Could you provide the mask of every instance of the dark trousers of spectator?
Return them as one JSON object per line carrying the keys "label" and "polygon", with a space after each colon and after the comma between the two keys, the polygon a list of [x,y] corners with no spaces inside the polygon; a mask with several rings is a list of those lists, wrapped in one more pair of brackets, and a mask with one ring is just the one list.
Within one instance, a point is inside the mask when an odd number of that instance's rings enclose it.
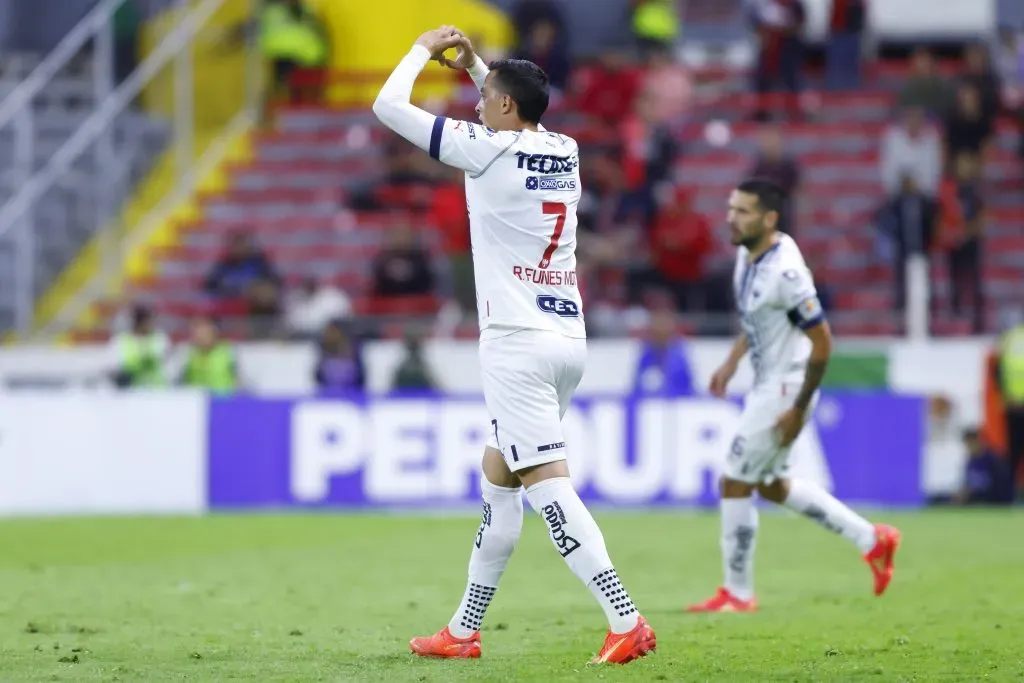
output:
{"label": "dark trousers of spectator", "polygon": [[1007,408],[1006,413],[1007,442],[1008,458],[1010,465],[1010,475],[1015,490],[1019,490],[1017,484],[1019,480],[1020,466],[1024,458],[1024,406]]}
{"label": "dark trousers of spectator", "polygon": [[759,98],[755,116],[759,120],[767,120],[769,115],[765,105],[769,94],[777,90],[776,85],[782,85],[777,89],[787,91],[788,99],[785,108],[791,112],[799,111],[799,95],[802,90],[802,73],[804,65],[804,47],[802,41],[796,38],[787,38],[781,43],[776,70],[762,57],[754,74],[754,88]]}
{"label": "dark trousers of spectator", "polygon": [[897,247],[894,257],[893,262],[893,309],[898,312],[904,310],[906,303],[906,290],[907,266],[908,254]]}
{"label": "dark trousers of spectator", "polygon": [[981,247],[979,239],[970,239],[950,251],[948,264],[951,288],[951,306],[954,314],[959,315],[964,307],[964,295],[968,293],[973,312],[973,329],[975,333],[983,332],[985,324],[985,311],[981,262]]}
{"label": "dark trousers of spectator", "polygon": [[826,48],[826,58],[827,62],[826,81],[829,90],[853,90],[859,87],[860,83],[862,34],[858,32],[844,32],[834,33],[830,38]]}

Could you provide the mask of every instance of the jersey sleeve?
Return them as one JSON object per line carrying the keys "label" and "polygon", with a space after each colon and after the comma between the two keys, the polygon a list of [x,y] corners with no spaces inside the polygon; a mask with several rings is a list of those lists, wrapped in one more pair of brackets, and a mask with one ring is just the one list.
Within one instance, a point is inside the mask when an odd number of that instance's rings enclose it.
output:
{"label": "jersey sleeve", "polygon": [[430,156],[448,165],[456,167],[478,176],[483,174],[519,137],[519,133],[511,131],[495,131],[478,124],[439,116],[434,120],[428,149]]}
{"label": "jersey sleeve", "polygon": [[791,322],[798,327],[805,330],[812,328],[823,322],[825,318],[810,271],[803,265],[799,267],[789,268],[782,271],[780,278],[779,293],[782,305],[785,309]]}

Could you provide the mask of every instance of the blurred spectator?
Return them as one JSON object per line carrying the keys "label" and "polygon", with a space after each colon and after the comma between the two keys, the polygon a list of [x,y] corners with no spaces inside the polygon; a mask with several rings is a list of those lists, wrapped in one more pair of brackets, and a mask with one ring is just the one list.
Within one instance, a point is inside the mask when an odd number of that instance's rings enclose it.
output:
{"label": "blurred spectator", "polygon": [[960,152],[954,161],[955,177],[944,183],[942,197],[942,221],[941,242],[947,251],[952,310],[955,315],[960,315],[963,310],[964,294],[969,296],[973,312],[973,330],[977,335],[984,331],[985,306],[982,271],[982,238],[984,230],[984,207],[979,180],[979,164],[977,156],[968,152]]}
{"label": "blurred spectator", "polygon": [[956,95],[956,104],[951,114],[945,123],[946,135],[947,162],[951,165],[962,152],[984,159],[986,149],[993,136],[995,119],[984,112],[978,90],[974,85],[965,82],[958,87]]}
{"label": "blurred spectator", "polygon": [[796,194],[800,181],[800,170],[796,159],[785,154],[782,130],[778,125],[765,125],[760,135],[760,149],[749,175],[751,177],[760,177],[770,180],[784,191],[786,198],[786,206],[781,217],[779,229],[795,237],[795,219]]}
{"label": "blurred spectator", "polygon": [[1013,485],[1007,460],[997,454],[982,439],[977,429],[966,429],[963,434],[963,442],[967,455],[964,474],[964,484],[956,500],[963,505],[983,505],[1010,504],[1013,500]]}
{"label": "blurred spectator", "polygon": [[1001,337],[999,347],[998,372],[995,379],[1005,408],[1008,458],[1011,466],[1011,475],[1015,485],[1019,482],[1021,471],[1020,466],[1024,458],[1024,322],[1019,315],[1016,324],[1008,329]]}
{"label": "blurred spectator", "polygon": [[153,312],[147,306],[137,305],[132,308],[130,328],[118,334],[112,339],[110,351],[115,369],[112,378],[118,388],[158,387],[166,385],[165,364],[170,347],[170,341],[166,334],[155,327]]}
{"label": "blurred spectator", "polygon": [[282,309],[280,291],[275,283],[266,279],[262,279],[255,282],[252,287],[248,308],[247,320],[249,328],[249,335],[255,339],[265,339],[282,337],[286,336],[286,331],[282,325]]}
{"label": "blurred spectator", "polygon": [[1000,84],[998,76],[993,67],[988,47],[982,43],[975,43],[967,46],[964,56],[965,73],[960,80],[964,83],[974,86],[978,94],[983,118],[993,124],[1000,111]]}
{"label": "blurred spectator", "polygon": [[320,282],[314,277],[306,278],[288,302],[286,317],[288,331],[293,335],[303,338],[313,338],[319,336],[327,324],[332,320],[349,318],[352,313],[352,302],[342,291],[327,282]]}
{"label": "blurred spectator", "polygon": [[931,248],[935,235],[939,213],[938,202],[920,191],[913,175],[908,174],[903,176],[900,192],[889,200],[882,208],[879,218],[879,228],[892,242],[894,249],[894,295],[893,302],[895,310],[901,310],[905,307],[906,279],[906,262],[911,255],[927,255]]}
{"label": "blurred spectator", "polygon": [[759,40],[759,52],[754,84],[755,92],[761,97],[756,114],[759,120],[767,119],[768,115],[764,108],[763,97],[781,84],[791,95],[786,107],[792,111],[799,109],[799,96],[802,89],[802,73],[804,66],[804,49],[803,32],[807,15],[803,0],[754,0],[751,9],[751,22]]}
{"label": "blurred spectator", "polygon": [[685,342],[677,335],[675,315],[670,311],[664,310],[652,314],[647,340],[643,344],[635,375],[634,392],[641,395],[655,395],[667,397],[691,396],[695,393],[693,376],[686,350]]}
{"label": "blurred spectator", "polygon": [[890,126],[883,135],[881,147],[881,178],[886,192],[891,195],[901,191],[904,176],[909,175],[913,178],[915,188],[929,197],[935,197],[938,191],[942,173],[942,143],[939,133],[927,123],[924,110],[919,107],[910,107],[904,110],[901,122]]}
{"label": "blurred spectator", "polygon": [[387,232],[387,244],[375,257],[372,268],[373,276],[373,292],[376,296],[389,297],[430,294],[434,292],[435,284],[435,277],[429,253],[418,243],[416,234],[410,229],[403,227],[392,227]]}
{"label": "blurred spectator", "polygon": [[685,115],[690,107],[694,93],[694,86],[689,73],[682,65],[675,61],[672,52],[666,47],[653,46],[649,49],[641,87],[645,97],[646,106],[651,107],[650,118],[656,122],[670,124],[678,120]]}
{"label": "blurred spectator", "polygon": [[385,158],[385,172],[384,183],[388,185],[404,186],[422,183],[431,183],[437,176],[437,166],[429,157],[417,148],[396,135],[389,135],[386,139],[384,150]]}
{"label": "blurred spectator", "polygon": [[328,34],[316,13],[309,8],[303,0],[267,0],[259,16],[260,49],[272,66],[273,74],[273,86],[268,93],[268,104],[276,97],[286,93],[292,101],[306,101],[318,98],[318,85],[309,83],[295,84],[293,78],[300,70],[323,68],[329,62],[330,46]]}
{"label": "blurred spectator", "polygon": [[597,123],[614,126],[620,122],[632,109],[641,85],[641,74],[629,61],[627,54],[620,49],[612,48],[602,54],[594,68],[590,69],[581,83],[580,89],[579,108],[586,115],[594,118]]}
{"label": "blurred spectator", "polygon": [[662,50],[671,50],[679,35],[679,24],[678,11],[675,0],[631,0],[632,16],[632,30],[642,55],[651,51]]}
{"label": "blurred spectator", "polygon": [[254,242],[247,233],[238,230],[227,237],[224,252],[206,278],[205,289],[208,293],[223,298],[251,299],[253,286],[258,282],[267,281],[276,286],[280,281],[278,276],[266,255]]}
{"label": "blurred spectator", "polygon": [[194,321],[192,327],[192,342],[187,354],[179,382],[183,386],[202,389],[218,394],[228,394],[235,391],[239,384],[239,375],[237,359],[234,349],[228,342],[221,340],[216,322],[210,318],[202,317]]}
{"label": "blurred spectator", "polygon": [[471,250],[469,217],[466,207],[465,187],[463,173],[460,169],[452,169],[446,181],[435,188],[430,214],[432,222],[441,233],[444,252],[447,257],[452,286],[452,294],[463,312],[476,312],[476,299],[474,275]]}
{"label": "blurred spectator", "polygon": [[394,390],[415,391],[429,391],[437,388],[427,361],[423,353],[423,335],[417,331],[409,330],[406,335],[404,341],[404,347],[405,355],[395,371],[391,385]]}
{"label": "blurred spectator", "polygon": [[705,301],[704,290],[705,264],[714,247],[710,225],[706,218],[693,211],[691,194],[686,190],[681,188],[666,188],[661,194],[665,197],[655,219],[650,239],[650,251],[652,255],[653,269],[647,279],[660,285],[673,294],[675,306],[684,311],[699,311],[704,309]]}
{"label": "blurred spectator", "polygon": [[829,37],[826,49],[827,70],[826,81],[830,90],[853,90],[860,87],[861,54],[867,19],[866,0],[832,0],[829,21]]}
{"label": "blurred spectator", "polygon": [[564,92],[568,83],[571,69],[571,60],[568,42],[563,39],[555,22],[548,20],[541,20],[533,23],[528,33],[521,37],[520,46],[514,57],[531,61],[543,68],[547,75],[553,91],[552,95],[557,96]]}
{"label": "blurred spectator", "polygon": [[675,137],[667,124],[654,118],[658,108],[650,103],[657,96],[645,91],[636,101],[632,112],[620,126],[620,138],[623,142],[622,168],[624,173],[625,191],[617,216],[618,221],[637,220],[645,226],[650,225],[656,211],[655,188],[660,184],[671,180],[679,147]]}
{"label": "blurred spectator", "polygon": [[914,51],[911,61],[911,74],[898,95],[898,103],[901,108],[922,109],[931,114],[943,118],[948,114],[953,98],[949,81],[939,74],[932,54],[928,48],[922,47]]}
{"label": "blurred spectator", "polygon": [[[555,0],[518,0],[511,11],[511,20],[518,39],[517,51],[523,51],[526,46],[524,42],[532,35],[536,26],[543,23],[550,24],[554,29],[559,41],[571,47],[571,37],[568,33],[568,28],[562,9]],[[477,47],[477,42],[474,38],[473,43]]]}
{"label": "blurred spectator", "polygon": [[323,331],[320,343],[319,356],[314,369],[314,380],[321,392],[341,391],[340,392],[365,390],[365,368],[360,346],[347,331],[340,321],[331,321]]}

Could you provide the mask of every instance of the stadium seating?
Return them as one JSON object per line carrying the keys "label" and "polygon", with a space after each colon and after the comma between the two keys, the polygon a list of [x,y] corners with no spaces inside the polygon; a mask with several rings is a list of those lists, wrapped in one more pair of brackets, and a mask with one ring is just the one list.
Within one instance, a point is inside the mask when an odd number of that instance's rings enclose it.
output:
{"label": "stadium seating", "polygon": [[[331,280],[360,301],[358,310],[373,313],[396,313],[366,295],[370,262],[388,225],[408,222],[409,218],[358,213],[345,208],[350,197],[380,176],[383,132],[369,111],[305,107],[281,112],[274,129],[258,135],[253,161],[231,170],[233,180],[227,192],[204,198],[203,218],[186,227],[182,245],[152,254],[159,265],[155,280],[135,283],[132,296],[157,303],[172,334],[184,333],[189,315],[212,312],[223,317],[242,310],[235,304],[214,303],[201,294],[200,282],[216,258],[224,233],[241,228],[252,231],[289,282],[311,275]],[[821,95],[810,122],[784,124],[787,149],[801,159],[803,172],[797,223],[801,244],[820,282],[832,290],[837,311],[831,316],[839,333],[848,336],[899,334],[902,322],[890,307],[892,268],[875,256],[874,213],[883,199],[878,170],[878,139],[892,112],[894,87],[900,75],[881,69],[869,90],[854,94]],[[721,93],[709,107],[698,111],[683,137],[684,149],[675,172],[676,182],[695,191],[697,209],[720,227],[728,191],[749,166],[757,141],[757,124],[746,122],[749,105],[745,77],[729,73],[715,75]],[[985,265],[989,326],[994,328],[998,308],[1021,298],[1019,284],[1024,278],[1024,243],[1019,227],[1024,221],[1024,198],[1017,190],[1021,174],[1015,153],[1016,131],[1001,123],[996,153],[986,170],[988,199],[992,214]],[[934,258],[935,334],[970,333],[968,321],[948,315],[948,287],[944,259]],[[730,122],[732,139],[722,147],[706,139],[704,123],[712,119]],[[579,116],[564,111],[554,116],[553,127],[586,139]],[[419,301],[398,310],[399,314],[434,311],[436,301]],[[724,240],[715,259],[726,268],[732,256]],[[106,333],[104,326],[87,336]],[[419,216],[414,227],[426,228]]]}

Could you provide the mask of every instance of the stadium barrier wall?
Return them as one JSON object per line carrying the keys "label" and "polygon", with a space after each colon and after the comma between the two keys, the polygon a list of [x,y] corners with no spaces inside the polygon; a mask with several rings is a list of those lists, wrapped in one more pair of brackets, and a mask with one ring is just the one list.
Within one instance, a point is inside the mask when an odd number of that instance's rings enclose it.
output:
{"label": "stadium barrier wall", "polygon": [[[900,339],[842,340],[843,346],[881,351],[888,357],[888,387],[898,393],[947,395],[961,408],[964,420],[977,422],[981,416],[986,355],[993,346],[991,338],[968,338],[915,342]],[[73,347],[23,346],[0,348],[0,386],[53,386],[93,382],[113,367],[109,346],[86,345]],[[313,344],[252,343],[239,345],[239,362],[249,390],[263,396],[307,396],[316,392],[312,376],[317,352]],[[589,340],[587,370],[580,387],[579,394],[622,394],[632,387],[642,345],[633,339],[615,340]],[[441,390],[448,393],[479,393],[482,389],[478,358],[478,344],[474,341],[429,340],[423,348]],[[373,394],[385,394],[404,353],[401,341],[376,341],[365,344],[368,391]],[[732,340],[694,339],[684,343],[698,390],[705,388],[713,372],[729,352]],[[738,396],[749,389],[753,378],[749,363],[744,360],[729,390]]]}
{"label": "stadium barrier wall", "polygon": [[181,391],[172,393],[117,395],[70,393],[20,394],[16,396],[0,396],[0,515],[193,514],[206,510],[206,448],[208,399],[199,392]]}
{"label": "stadium barrier wall", "polygon": [[[345,397],[332,399],[211,398],[189,391],[174,392],[23,394],[0,398],[0,515],[185,514],[241,509],[320,508],[360,510],[400,508],[436,510],[477,505],[479,464],[489,418],[480,396]],[[565,433],[573,478],[587,502],[612,506],[712,506],[715,502],[715,478],[729,450],[740,411],[739,402],[710,399],[647,400],[612,395],[578,400],[565,418]],[[847,500],[870,505],[913,506],[923,501],[922,464],[925,401],[921,398],[874,394],[823,395],[811,423],[793,448],[793,473],[816,481]]]}
{"label": "stadium barrier wall", "polygon": [[[210,406],[209,503],[212,509],[267,507],[333,507],[361,509],[383,507],[441,508],[479,503],[479,462],[487,434],[488,414],[481,398],[407,396],[383,398],[352,397],[343,399],[319,400],[213,399]],[[563,422],[573,480],[585,501],[613,506],[711,506],[717,503],[716,479],[730,448],[741,409],[739,402],[710,399],[642,399],[610,396],[576,401]],[[924,501],[921,483],[925,409],[923,399],[888,395],[828,394],[819,402],[813,421],[797,440],[791,460],[794,475],[812,479],[849,501],[881,506],[914,506]]]}

